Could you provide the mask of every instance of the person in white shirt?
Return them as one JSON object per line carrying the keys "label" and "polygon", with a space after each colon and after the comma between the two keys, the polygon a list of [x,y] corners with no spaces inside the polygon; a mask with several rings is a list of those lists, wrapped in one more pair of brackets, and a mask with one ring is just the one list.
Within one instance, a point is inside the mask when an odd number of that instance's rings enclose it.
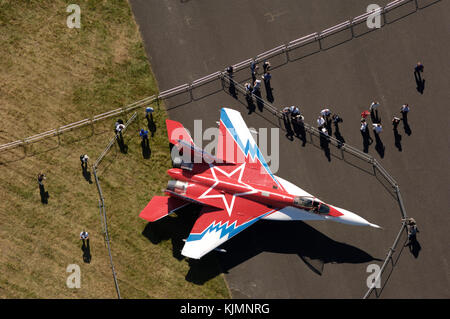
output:
{"label": "person in white shirt", "polygon": [[89,158],[87,154],[84,154],[80,156],[81,165],[84,170],[86,170],[88,165],[88,162]]}
{"label": "person in white shirt", "polygon": [[379,102],[375,101],[373,102],[372,102],[369,108],[370,112],[372,112],[376,111],[379,105],[380,105]]}
{"label": "person in white shirt", "polygon": [[321,129],[325,124],[325,119],[321,116],[319,116],[317,120],[318,128]]}
{"label": "person in white shirt", "polygon": [[410,108],[408,104],[404,104],[404,106],[403,104],[400,110],[403,115],[406,113],[408,113],[410,110]]}
{"label": "person in white shirt", "polygon": [[361,120],[361,126],[360,128],[361,132],[365,133],[367,130],[367,122],[365,120]]}
{"label": "person in white shirt", "polygon": [[290,110],[291,116],[294,117],[298,115],[300,115],[300,111],[298,107],[294,106],[290,106],[289,108]]}
{"label": "person in white shirt", "polygon": [[324,109],[319,113],[323,116],[322,117],[326,118],[330,116],[331,112],[330,109],[326,109],[328,108]]}
{"label": "person in white shirt", "polygon": [[382,132],[382,125],[378,123],[374,123],[376,124],[371,124],[373,125],[373,129],[376,134],[378,134]]}
{"label": "person in white shirt", "polygon": [[255,93],[256,89],[258,91],[260,91],[261,85],[261,80],[257,79],[254,83],[253,93]]}
{"label": "person in white shirt", "polygon": [[89,239],[89,236],[88,231],[87,233],[84,229],[80,234],[80,238],[81,240],[85,240]]}

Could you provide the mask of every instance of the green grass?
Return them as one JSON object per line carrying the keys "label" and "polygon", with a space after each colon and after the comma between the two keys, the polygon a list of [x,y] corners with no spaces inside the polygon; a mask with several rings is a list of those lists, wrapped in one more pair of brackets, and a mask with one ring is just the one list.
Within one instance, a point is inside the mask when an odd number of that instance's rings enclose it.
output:
{"label": "green grass", "polygon": [[[157,85],[146,56],[138,30],[127,1],[77,1],[81,8],[81,29],[67,29],[65,7],[73,1],[12,1],[0,0],[0,84],[0,115],[3,125],[0,132],[0,145],[29,136],[123,106],[156,93]],[[19,148],[0,154],[0,298],[116,298],[107,249],[103,238],[96,186],[87,182],[82,175],[79,159],[80,154],[87,153],[93,162],[101,153],[111,137],[115,118],[103,122],[66,133],[58,139],[54,137],[29,145],[25,151]],[[143,159],[137,129],[146,126],[143,109],[139,110],[140,116],[125,134],[129,153],[123,154],[115,148],[108,154],[98,171],[101,185],[105,197],[113,258],[123,298],[228,298],[229,294],[213,254],[194,266],[179,256],[180,241],[189,229],[183,216],[168,217],[167,222],[149,226],[137,216],[154,194],[160,194],[169,179],[165,172],[171,165],[165,126],[166,113],[163,105],[153,105],[157,132],[150,141],[151,159]],[[66,267],[70,264],[78,264],[81,268],[81,289],[68,289]],[[92,259],[90,265],[83,262],[79,232],[83,229],[89,230]],[[47,175],[45,186],[50,196],[47,206],[42,204],[36,178],[39,171]],[[145,235],[149,228],[151,232],[158,230],[159,241],[155,244]],[[213,274],[204,278],[203,274],[209,272]]]}

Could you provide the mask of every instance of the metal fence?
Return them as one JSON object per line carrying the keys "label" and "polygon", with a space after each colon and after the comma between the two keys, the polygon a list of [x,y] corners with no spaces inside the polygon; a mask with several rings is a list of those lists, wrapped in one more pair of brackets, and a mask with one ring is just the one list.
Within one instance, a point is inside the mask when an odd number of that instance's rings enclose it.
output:
{"label": "metal fence", "polygon": [[[398,202],[402,219],[401,227],[392,245],[389,249],[387,255],[373,284],[366,293],[363,298],[364,299],[368,298],[374,290],[378,297],[376,285],[377,282],[381,282],[381,277],[385,271],[389,261],[392,261],[393,254],[396,250],[402,234],[406,228],[406,220],[408,216],[405,209],[399,186],[395,180],[386,170],[374,157],[359,150],[331,136],[326,136],[329,143],[340,150],[343,158],[344,158],[344,152],[350,154],[372,165],[373,169],[374,175],[378,173],[390,184]],[[230,86],[234,86],[236,90],[245,95],[246,93],[245,87],[231,78],[226,73],[221,73],[220,76],[223,82],[223,87],[226,92]],[[253,99],[261,104],[267,110],[268,110],[279,119],[283,118],[283,113],[268,102],[251,93]],[[320,138],[323,134],[316,128],[306,123],[303,123],[305,130],[310,135],[310,142],[313,143],[313,136]]]}
{"label": "metal fence", "polygon": [[[108,230],[106,208],[105,201],[98,177],[97,169],[105,157],[110,151],[112,147],[116,144],[118,137],[117,133],[109,142],[106,147],[98,158],[92,166],[92,168],[99,196],[99,208],[105,242],[106,242],[114,281],[116,292],[119,300],[121,298],[120,291],[116,273],[112,258],[110,243],[110,238]],[[122,134],[125,133],[128,127],[137,117],[136,111],[125,124]]]}
{"label": "metal fence", "polygon": [[[394,17],[391,21],[388,14],[399,8],[405,8],[409,3],[411,6],[405,16],[442,0],[430,0],[424,6],[419,5],[426,0],[396,0],[389,3],[373,12],[363,14],[345,21],[325,30],[307,35],[276,47],[258,55],[233,65],[234,71],[238,72],[249,68],[252,62],[260,63],[265,60],[285,55],[285,60],[282,64],[296,60],[332,47],[336,44],[327,47],[324,43],[325,39],[343,31],[350,30],[350,36],[339,43],[350,40],[368,32],[376,30],[364,28],[362,32],[357,30],[358,26],[366,22],[371,15],[378,13],[383,17],[383,23],[380,27],[400,19]],[[158,95],[151,96],[126,106],[86,119],[26,138],[9,143],[0,146],[0,153],[10,149],[22,146],[26,155],[26,146],[48,137],[59,136],[64,133],[75,129],[91,125],[94,131],[94,123],[121,114],[131,112],[157,102],[185,93],[189,94],[190,102],[196,99],[193,90],[215,81],[221,81],[224,89],[226,84],[233,83],[238,91],[245,94],[245,88],[238,82],[231,79],[223,72],[218,71],[189,83],[183,84],[162,92]],[[340,148],[342,154],[349,153],[373,165],[374,173],[378,172],[385,178],[395,191],[403,219],[407,217],[398,185],[382,166],[371,156],[347,144],[343,144],[333,137],[329,137],[330,144]],[[104,217],[105,237],[109,246],[109,239],[106,226],[106,213],[103,198],[96,174],[96,168],[115,142],[117,138],[113,138],[108,145],[93,167],[95,177],[100,197],[100,208]],[[394,251],[406,226],[404,221],[400,230],[383,264],[380,275],[384,270]],[[253,98],[263,104],[266,109],[279,118],[283,117],[281,112],[271,104],[264,101],[254,95]],[[320,131],[304,122],[306,129],[312,140],[313,136],[320,137]],[[299,49],[318,42],[318,48],[313,48],[297,57],[294,53]],[[376,287],[371,287],[364,297],[369,297]],[[113,268],[114,279],[117,283],[115,273]],[[120,299],[118,284],[116,288]]]}
{"label": "metal fence", "polygon": [[[248,59],[233,65],[236,72],[248,68],[253,61],[259,63],[271,58],[281,55],[286,55],[286,62],[297,60],[299,58],[293,56],[293,52],[298,49],[313,43],[318,43],[319,47],[313,52],[318,52],[324,49],[323,41],[327,38],[342,31],[351,30],[351,38],[358,37],[357,26],[366,22],[371,15],[378,13],[383,17],[383,23],[380,27],[390,23],[398,19],[389,20],[388,13],[411,3],[408,13],[409,14],[441,0],[435,0],[427,1],[427,5],[420,6],[420,3],[426,0],[395,0],[380,8],[373,12],[363,14],[321,31],[310,34],[281,45],[260,54],[253,58]],[[94,131],[94,123],[107,119],[120,114],[131,112],[149,105],[155,102],[175,96],[184,93],[189,93],[191,100],[195,100],[193,93],[193,89],[200,87],[221,78],[222,73],[218,71],[193,81],[192,83],[186,83],[162,92],[158,95],[153,95],[131,104],[124,107],[107,112],[73,123],[19,140],[5,144],[0,145],[0,153],[10,149],[22,146],[26,155],[26,147],[27,145],[48,137],[59,136],[64,133],[75,129],[91,125]],[[377,29],[367,29],[366,27],[363,34]],[[300,57],[308,56],[310,52]]]}

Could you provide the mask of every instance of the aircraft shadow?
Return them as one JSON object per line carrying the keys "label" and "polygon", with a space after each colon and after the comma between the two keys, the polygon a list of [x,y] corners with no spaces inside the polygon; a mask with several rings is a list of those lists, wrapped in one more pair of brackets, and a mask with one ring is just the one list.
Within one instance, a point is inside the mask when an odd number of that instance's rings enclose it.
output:
{"label": "aircraft shadow", "polygon": [[[263,252],[268,252],[284,254],[297,254],[311,271],[318,275],[322,275],[326,263],[364,263],[372,261],[381,261],[355,246],[335,241],[305,223],[300,221],[288,222],[269,221],[263,220],[240,233],[219,247],[227,252],[211,252],[198,260],[188,259],[190,268],[186,276],[186,281],[201,285],[222,273],[227,273],[229,270]],[[185,257],[180,254],[184,244],[183,239],[187,238],[201,208],[191,205],[173,217],[169,216],[156,222],[147,224],[142,234],[155,244],[168,239],[172,241],[174,258],[182,261]],[[277,234],[272,236],[266,234]]]}

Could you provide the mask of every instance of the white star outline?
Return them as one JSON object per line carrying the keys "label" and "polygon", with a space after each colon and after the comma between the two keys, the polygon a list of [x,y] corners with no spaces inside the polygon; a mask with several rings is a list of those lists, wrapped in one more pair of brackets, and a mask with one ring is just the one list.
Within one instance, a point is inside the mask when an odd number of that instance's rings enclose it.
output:
{"label": "white star outline", "polygon": [[[210,164],[210,169],[215,181],[215,183],[207,190],[203,194],[199,196],[199,199],[208,198],[222,198],[223,201],[228,214],[231,218],[231,213],[232,213],[236,197],[251,194],[257,193],[257,190],[251,186],[243,182],[242,183],[242,178],[246,163],[243,163],[233,171],[231,173],[227,173],[221,169],[214,165]],[[218,185],[220,181],[216,175],[215,170],[230,178],[238,171],[240,170],[239,178],[238,179],[238,183],[246,186],[250,191],[241,193],[233,194],[233,196],[230,204],[228,204],[224,194],[216,195],[206,195]]]}

